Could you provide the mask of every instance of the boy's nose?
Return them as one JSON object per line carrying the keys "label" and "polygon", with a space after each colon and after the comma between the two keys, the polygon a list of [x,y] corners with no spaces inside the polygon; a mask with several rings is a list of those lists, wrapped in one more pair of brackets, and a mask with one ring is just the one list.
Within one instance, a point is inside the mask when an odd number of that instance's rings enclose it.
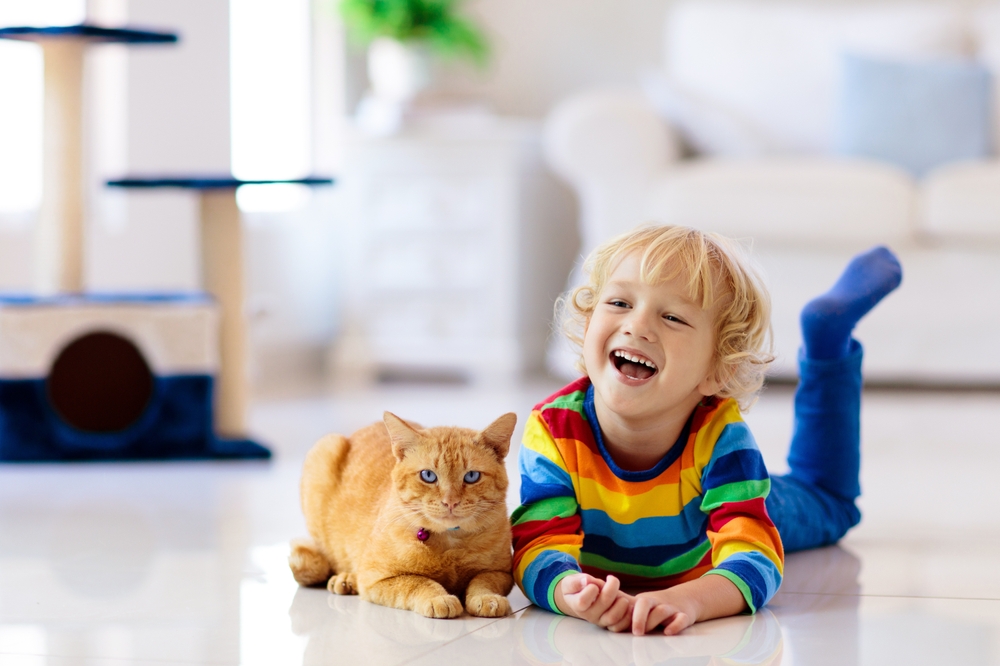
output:
{"label": "boy's nose", "polygon": [[635,337],[641,338],[648,341],[652,341],[655,336],[653,327],[648,316],[640,311],[636,310],[630,316],[626,325],[625,332]]}

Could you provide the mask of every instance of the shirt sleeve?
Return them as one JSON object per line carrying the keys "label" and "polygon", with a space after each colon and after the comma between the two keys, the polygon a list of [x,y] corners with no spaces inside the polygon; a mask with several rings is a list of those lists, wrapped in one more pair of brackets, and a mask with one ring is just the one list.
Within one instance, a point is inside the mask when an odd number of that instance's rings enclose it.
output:
{"label": "shirt sleeve", "polygon": [[555,585],[564,577],[581,571],[579,560],[583,537],[579,507],[571,475],[553,438],[541,417],[540,412],[536,410],[529,416],[519,454],[519,465],[521,481],[521,504],[512,515],[512,532],[514,555],[514,577],[517,584],[528,598],[539,607],[558,613],[554,600]]}
{"label": "shirt sleeve", "polygon": [[751,612],[755,612],[772,598],[779,586],[783,575],[784,553],[777,529],[766,512],[765,499],[770,489],[770,481],[761,455],[747,424],[740,419],[725,423],[713,449],[711,457],[702,474],[703,495],[700,509],[708,515],[707,533],[712,549],[712,568],[705,575],[722,575],[735,584],[741,591]]}

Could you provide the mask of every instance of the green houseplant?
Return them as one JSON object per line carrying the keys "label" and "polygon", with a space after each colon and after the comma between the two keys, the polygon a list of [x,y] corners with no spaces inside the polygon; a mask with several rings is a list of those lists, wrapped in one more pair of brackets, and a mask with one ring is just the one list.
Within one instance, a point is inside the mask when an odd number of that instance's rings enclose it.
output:
{"label": "green houseplant", "polygon": [[460,14],[459,6],[463,0],[340,0],[339,9],[350,37],[365,46],[381,38],[389,38],[402,44],[424,47],[432,54],[444,58],[470,60],[481,66],[486,64],[489,54],[488,42],[483,32],[474,22]]}

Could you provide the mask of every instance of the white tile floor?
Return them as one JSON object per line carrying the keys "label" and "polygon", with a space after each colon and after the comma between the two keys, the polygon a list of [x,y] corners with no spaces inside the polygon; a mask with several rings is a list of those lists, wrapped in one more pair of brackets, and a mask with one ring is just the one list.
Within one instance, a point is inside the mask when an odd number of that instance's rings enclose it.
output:
{"label": "white tile floor", "polygon": [[[864,521],[840,546],[789,556],[784,587],[768,608],[753,617],[739,617],[701,624],[676,637],[615,635],[534,609],[515,591],[511,596],[516,615],[505,619],[433,620],[294,585],[286,565],[287,540],[305,532],[297,503],[298,474],[304,453],[318,436],[332,430],[347,432],[379,418],[384,408],[426,423],[481,427],[506,410],[525,416],[533,403],[558,386],[543,382],[502,390],[439,386],[399,386],[363,391],[319,392],[258,400],[253,411],[253,429],[277,451],[272,463],[207,463],[49,466],[0,466],[0,666],[130,666],[134,664],[548,664],[860,664],[1000,664],[1000,442],[994,424],[1000,412],[1000,394],[868,393],[864,413]],[[790,430],[791,392],[772,388],[748,417],[771,468],[780,472]]]}

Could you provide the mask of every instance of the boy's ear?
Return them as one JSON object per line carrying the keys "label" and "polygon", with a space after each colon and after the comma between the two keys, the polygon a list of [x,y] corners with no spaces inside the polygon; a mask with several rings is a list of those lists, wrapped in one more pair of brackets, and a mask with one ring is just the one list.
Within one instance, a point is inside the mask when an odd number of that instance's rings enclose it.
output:
{"label": "boy's ear", "polygon": [[713,368],[697,387],[699,392],[704,396],[710,396],[717,395],[728,382],[730,378],[729,373],[721,364],[716,361]]}
{"label": "boy's ear", "polygon": [[720,364],[716,363],[715,367],[712,370],[698,385],[698,392],[705,396],[718,395],[729,382],[729,376]]}
{"label": "boy's ear", "polygon": [[497,419],[479,434],[481,441],[491,447],[496,453],[500,460],[504,459],[509,451],[510,442],[517,419],[515,413],[506,413]]}
{"label": "boy's ear", "polygon": [[383,415],[383,421],[387,429],[391,442],[393,454],[397,461],[401,461],[405,455],[406,451],[414,446],[419,442],[420,434],[415,429],[400,418],[390,412],[385,411]]}

